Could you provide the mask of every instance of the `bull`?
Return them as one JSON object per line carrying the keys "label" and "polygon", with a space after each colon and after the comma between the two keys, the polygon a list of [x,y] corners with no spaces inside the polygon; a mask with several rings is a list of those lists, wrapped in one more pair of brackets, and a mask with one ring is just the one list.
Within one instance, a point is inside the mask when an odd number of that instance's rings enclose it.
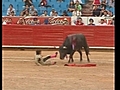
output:
{"label": "bull", "polygon": [[89,55],[88,57],[89,53],[89,47],[87,43],[86,38],[83,34],[79,33],[81,34],[72,34],[68,35],[61,46],[59,46],[59,50],[60,58],[62,61],[68,53],[69,54],[69,58],[68,63],[73,62],[74,62],[73,57],[73,56],[76,51],[79,52],[80,56],[80,63],[82,60],[82,51],[81,51],[83,47],[86,54],[88,63],[89,61],[90,63]]}

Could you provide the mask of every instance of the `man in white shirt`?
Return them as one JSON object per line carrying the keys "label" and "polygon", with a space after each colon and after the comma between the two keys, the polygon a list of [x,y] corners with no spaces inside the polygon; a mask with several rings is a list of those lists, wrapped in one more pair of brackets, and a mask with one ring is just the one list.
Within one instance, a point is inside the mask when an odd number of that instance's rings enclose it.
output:
{"label": "man in white shirt", "polygon": [[99,23],[95,25],[98,25],[103,26],[107,25],[107,22],[106,24],[104,19],[101,19]]}
{"label": "man in white shirt", "polygon": [[12,4],[10,4],[8,9],[7,10],[7,16],[10,16],[12,11],[13,13],[14,11],[14,15],[16,15],[16,13],[15,9],[14,9]]}

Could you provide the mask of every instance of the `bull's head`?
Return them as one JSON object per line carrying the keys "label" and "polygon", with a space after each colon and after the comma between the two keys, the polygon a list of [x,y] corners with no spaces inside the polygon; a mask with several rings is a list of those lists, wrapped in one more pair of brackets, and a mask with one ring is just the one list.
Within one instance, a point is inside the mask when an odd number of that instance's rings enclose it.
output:
{"label": "bull's head", "polygon": [[60,59],[64,59],[64,58],[67,54],[67,47],[65,46],[60,46],[59,49]]}

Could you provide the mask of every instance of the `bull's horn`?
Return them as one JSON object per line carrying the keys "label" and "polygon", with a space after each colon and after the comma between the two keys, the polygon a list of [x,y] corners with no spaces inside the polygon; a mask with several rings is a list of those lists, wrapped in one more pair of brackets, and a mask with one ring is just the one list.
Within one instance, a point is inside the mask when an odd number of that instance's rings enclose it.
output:
{"label": "bull's horn", "polygon": [[64,46],[62,47],[65,49],[68,47]]}

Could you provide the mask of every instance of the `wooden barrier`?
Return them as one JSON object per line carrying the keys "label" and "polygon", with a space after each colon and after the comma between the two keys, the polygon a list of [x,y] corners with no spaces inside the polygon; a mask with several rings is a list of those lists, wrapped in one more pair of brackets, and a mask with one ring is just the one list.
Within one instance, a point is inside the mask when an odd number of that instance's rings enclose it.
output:
{"label": "wooden barrier", "polygon": [[108,47],[114,47],[114,26],[74,26],[68,25],[69,26],[56,25],[41,25],[37,26],[29,25],[2,25],[2,45],[7,45],[30,46],[58,46],[62,44],[63,42],[63,41],[68,34],[78,33],[82,33],[86,36],[89,46]]}

